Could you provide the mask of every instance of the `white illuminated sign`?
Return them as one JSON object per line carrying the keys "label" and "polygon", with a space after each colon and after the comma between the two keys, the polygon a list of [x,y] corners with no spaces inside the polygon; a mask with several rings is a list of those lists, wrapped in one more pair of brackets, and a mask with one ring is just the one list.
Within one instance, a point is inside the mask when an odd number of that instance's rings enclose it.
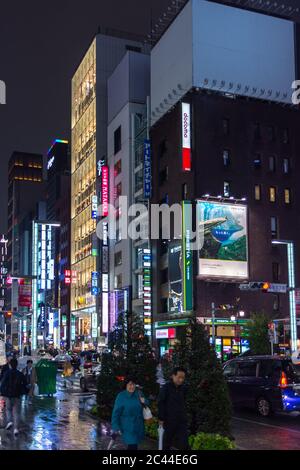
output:
{"label": "white illuminated sign", "polygon": [[109,300],[108,302],[109,296],[108,298],[109,294],[107,293],[103,293],[102,296],[102,332],[105,333],[103,334],[108,333],[108,329],[109,311]]}
{"label": "white illuminated sign", "polygon": [[47,170],[49,171],[52,167],[54,163],[55,159],[55,156],[54,156],[50,158],[47,165]]}

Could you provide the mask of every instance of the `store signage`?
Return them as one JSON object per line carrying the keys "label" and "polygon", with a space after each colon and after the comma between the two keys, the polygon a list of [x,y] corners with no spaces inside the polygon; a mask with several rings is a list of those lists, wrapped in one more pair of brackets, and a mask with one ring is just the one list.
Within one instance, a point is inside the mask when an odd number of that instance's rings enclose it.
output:
{"label": "store signage", "polygon": [[187,172],[191,172],[191,107],[189,103],[182,103],[182,167],[183,171]]}
{"label": "store signage", "polygon": [[151,145],[150,140],[145,140],[144,145],[144,197],[145,199],[149,199],[151,198],[152,190],[152,181],[151,160]]}
{"label": "store signage", "polygon": [[152,257],[150,249],[143,249],[143,298],[144,320],[144,330],[146,335],[151,337],[152,331],[152,268],[151,270],[152,264]]}
{"label": "store signage", "polygon": [[97,296],[99,293],[98,281],[99,277],[99,273],[97,272],[92,272],[91,280],[92,278],[91,285],[91,292],[92,296]]}
{"label": "store signage", "polygon": [[109,290],[109,278],[108,274],[103,273],[102,276],[102,291],[104,292],[108,292]]}
{"label": "store signage", "polygon": [[77,271],[65,270],[64,277],[65,275],[65,283],[66,285],[75,284],[77,283]]}
{"label": "store signage", "polygon": [[109,320],[109,294],[107,293],[103,293],[102,296],[102,332],[103,334],[107,334],[108,333],[109,325],[108,326]]}
{"label": "store signage", "polygon": [[102,171],[102,169],[105,164],[105,160],[99,160],[97,163],[97,173],[98,177],[101,177]]}
{"label": "store signage", "polygon": [[176,329],[174,328],[171,328],[167,329],[162,329],[156,330],[156,339],[175,339],[176,337]]}
{"label": "store signage", "polygon": [[104,217],[108,217],[108,214],[109,194],[108,193],[109,170],[108,166],[103,166],[102,169],[102,214],[100,214]]}
{"label": "store signage", "polygon": [[156,329],[160,329],[170,327],[176,327],[185,326],[189,324],[189,320],[187,319],[179,319],[175,320],[171,320],[162,322],[157,322],[155,323],[155,327]]}
{"label": "store signage", "polygon": [[295,297],[296,311],[296,315],[299,316],[300,316],[300,289],[295,289]]}
{"label": "store signage", "polygon": [[19,300],[18,302],[20,307],[24,307],[31,308],[32,304],[32,281],[29,279],[21,279],[19,285]]}
{"label": "store signage", "polygon": [[192,311],[193,307],[193,253],[191,249],[192,225],[192,206],[191,202],[187,201],[183,201],[182,206],[182,248],[183,270],[183,312]]}
{"label": "store signage", "polygon": [[92,218],[93,220],[97,219],[98,215],[98,198],[95,194],[93,197],[92,195]]}

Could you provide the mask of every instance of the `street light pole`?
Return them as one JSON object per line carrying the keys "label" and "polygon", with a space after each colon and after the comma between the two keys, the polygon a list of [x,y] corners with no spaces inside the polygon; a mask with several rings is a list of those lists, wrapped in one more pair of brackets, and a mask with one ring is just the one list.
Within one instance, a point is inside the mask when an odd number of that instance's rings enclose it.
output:
{"label": "street light pole", "polygon": [[212,313],[212,345],[215,350],[215,303],[212,303],[211,307]]}

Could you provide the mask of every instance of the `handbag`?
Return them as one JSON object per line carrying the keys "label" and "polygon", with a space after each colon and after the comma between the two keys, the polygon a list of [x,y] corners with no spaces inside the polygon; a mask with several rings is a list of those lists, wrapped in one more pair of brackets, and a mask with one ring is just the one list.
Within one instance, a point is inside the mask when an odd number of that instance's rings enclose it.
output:
{"label": "handbag", "polygon": [[143,416],[145,421],[150,420],[153,418],[152,412],[151,411],[149,407],[148,406],[144,406],[143,409]]}

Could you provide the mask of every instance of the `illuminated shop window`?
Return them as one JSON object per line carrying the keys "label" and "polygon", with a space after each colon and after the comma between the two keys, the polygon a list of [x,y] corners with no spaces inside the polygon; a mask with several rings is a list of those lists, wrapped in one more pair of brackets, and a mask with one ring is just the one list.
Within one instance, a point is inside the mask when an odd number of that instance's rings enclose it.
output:
{"label": "illuminated shop window", "polygon": [[285,189],[284,192],[284,196],[285,204],[290,204],[291,202],[291,190],[289,189]]}
{"label": "illuminated shop window", "polygon": [[270,202],[275,203],[276,201],[276,187],[270,187],[269,190],[269,198]]}

